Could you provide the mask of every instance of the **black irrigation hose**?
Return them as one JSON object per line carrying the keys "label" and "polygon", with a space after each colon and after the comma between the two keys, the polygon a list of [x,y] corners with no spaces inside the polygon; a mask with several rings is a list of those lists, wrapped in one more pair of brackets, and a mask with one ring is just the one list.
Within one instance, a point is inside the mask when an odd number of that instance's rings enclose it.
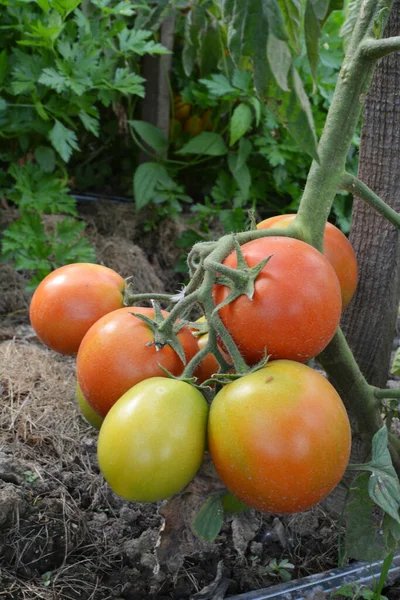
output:
{"label": "black irrigation hose", "polygon": [[[296,580],[262,589],[233,596],[231,596],[226,600],[312,600],[313,594],[318,592],[329,593],[335,591],[344,584],[349,584],[354,583],[360,585],[366,586],[373,589],[378,582],[383,563],[383,561],[379,561],[374,563],[358,562],[321,573]],[[388,574],[387,583],[393,582],[396,578],[400,576],[400,554],[395,554],[390,568]]]}
{"label": "black irrigation hose", "polygon": [[82,194],[76,194],[72,192],[71,195],[78,202],[92,202],[102,200],[113,202],[124,203],[133,203],[133,197],[118,196],[103,194],[94,193]]}

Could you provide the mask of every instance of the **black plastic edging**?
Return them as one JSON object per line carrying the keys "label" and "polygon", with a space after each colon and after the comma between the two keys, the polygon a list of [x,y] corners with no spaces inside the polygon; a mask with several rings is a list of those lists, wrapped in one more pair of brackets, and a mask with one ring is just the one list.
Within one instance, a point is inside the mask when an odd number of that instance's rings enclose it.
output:
{"label": "black plastic edging", "polygon": [[[344,584],[355,583],[373,588],[379,579],[383,563],[383,561],[379,561],[374,563],[359,562],[349,565],[300,579],[262,589],[233,596],[231,596],[226,600],[305,600],[310,597],[310,593],[320,591],[326,593],[332,592],[336,590]],[[391,567],[388,574],[387,582],[394,581],[400,574],[400,554],[395,554]]]}

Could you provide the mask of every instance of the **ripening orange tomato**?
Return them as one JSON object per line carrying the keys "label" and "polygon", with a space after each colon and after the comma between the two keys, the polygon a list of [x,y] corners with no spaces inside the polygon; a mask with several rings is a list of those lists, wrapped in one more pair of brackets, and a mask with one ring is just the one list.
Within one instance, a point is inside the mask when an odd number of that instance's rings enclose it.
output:
{"label": "ripening orange tomato", "polygon": [[[310,245],[296,239],[273,236],[252,240],[240,247],[248,267],[254,267],[266,258],[271,257],[256,278],[252,299],[243,294],[219,310],[220,318],[230,333],[244,358],[249,365],[257,364],[267,353],[273,359],[288,359],[305,362],[320,353],[331,340],[339,324],[341,313],[341,297],[339,281],[332,266],[324,256]],[[217,305],[221,304],[229,294],[230,287],[216,283],[213,291],[214,299]],[[232,252],[222,263],[233,269],[237,269],[237,259],[236,252]]]}
{"label": "ripening orange tomato", "polygon": [[226,385],[215,397],[211,405],[208,424],[208,442],[210,455],[219,476],[230,492],[246,505],[265,512],[280,513],[293,513],[307,510],[328,495],[339,482],[348,464],[351,444],[351,433],[349,421],[345,408],[335,389],[323,376],[306,365],[288,360],[270,361],[264,368]]}
{"label": "ripening orange tomato", "polygon": [[[332,265],[335,271],[340,283],[342,298],[342,308],[344,309],[350,302],[355,292],[358,278],[358,269],[356,255],[348,239],[339,229],[329,222],[326,225],[324,239],[324,254]],[[257,225],[257,229],[270,228],[274,227],[281,228],[286,228],[295,218],[296,214],[287,214],[271,217],[261,222]]]}
{"label": "ripening orange tomato", "polygon": [[[109,314],[98,320],[89,330],[82,341],[77,357],[77,379],[83,394],[87,401],[98,414],[104,417],[119,398],[133,386],[142,381],[154,377],[167,377],[161,367],[178,377],[185,367],[174,349],[167,344],[158,350],[154,343],[154,334],[150,327],[133,314],[141,314],[153,319],[155,311],[151,308],[137,307],[125,307]],[[190,330],[186,327],[180,330],[177,336],[182,345],[187,363],[198,351],[198,345]],[[164,316],[168,314],[165,310],[161,312]]]}
{"label": "ripening orange tomato", "polygon": [[86,263],[77,263],[64,266],[49,274],[39,285],[33,295],[30,306],[30,320],[33,328],[40,339],[45,345],[53,350],[62,354],[75,354],[85,334],[96,321],[106,314],[123,306],[125,283],[124,279],[113,270],[101,265]]}

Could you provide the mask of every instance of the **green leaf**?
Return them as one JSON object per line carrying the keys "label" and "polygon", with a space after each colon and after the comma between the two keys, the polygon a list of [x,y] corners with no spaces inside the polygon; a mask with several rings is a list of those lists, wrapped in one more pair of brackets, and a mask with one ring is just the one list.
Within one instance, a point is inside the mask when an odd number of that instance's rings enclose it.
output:
{"label": "green leaf", "polygon": [[248,200],[251,183],[251,176],[249,168],[246,164],[242,164],[239,168],[237,167],[238,161],[238,153],[229,153],[228,158],[228,165],[239,187],[241,194],[240,203],[242,204]]}
{"label": "green leaf", "polygon": [[72,12],[81,4],[81,0],[52,0],[52,6],[64,17],[65,17]]}
{"label": "green leaf", "polygon": [[94,117],[93,117],[86,112],[84,111],[80,111],[79,113],[79,117],[81,120],[86,130],[92,133],[97,137],[99,136],[99,130],[100,124],[98,119]]}
{"label": "green leaf", "polygon": [[251,90],[252,92],[253,88],[252,75],[250,71],[240,71],[236,68],[233,75],[232,82],[233,86],[247,93]]}
{"label": "green leaf", "polygon": [[43,70],[38,82],[55,90],[59,93],[63,92],[68,87],[67,82],[67,78],[54,69],[54,68],[50,67]]}
{"label": "green leaf", "polygon": [[276,83],[271,73],[267,81],[259,82],[261,94],[266,101],[268,107],[271,111],[287,129],[297,143],[300,148],[309,154],[318,161],[317,146],[317,142],[311,109],[308,97],[304,90],[302,81],[299,75],[292,65],[291,69],[289,82],[291,91],[287,92],[283,91]]}
{"label": "green leaf", "polygon": [[0,112],[3,112],[7,110],[7,102],[4,98],[0,97]]}
{"label": "green leaf", "polygon": [[60,121],[56,120],[55,124],[49,133],[49,138],[53,146],[60,155],[62,159],[66,162],[68,162],[72,154],[73,150],[79,150],[76,134],[71,130],[65,127]]}
{"label": "green leaf", "polygon": [[319,60],[319,41],[321,33],[320,24],[313,5],[313,0],[307,0],[305,15],[305,34],[307,53],[312,75],[314,82],[314,86],[316,86],[318,62]]}
{"label": "green leaf", "polygon": [[177,154],[202,154],[210,156],[221,156],[227,154],[228,150],[221,135],[211,132],[203,132],[193,138],[178,151]]}
{"label": "green leaf", "polygon": [[346,506],[347,518],[346,537],[345,541],[346,555],[350,558],[372,562],[383,559],[397,545],[400,533],[398,523],[386,515],[382,526],[382,513],[378,511],[375,504],[369,495],[369,475],[365,473],[357,477],[352,488],[352,501]]}
{"label": "green leaf", "polygon": [[297,54],[301,54],[301,37],[302,15],[302,0],[277,0],[282,13],[288,35],[289,44]]}
{"label": "green leaf", "polygon": [[349,465],[349,470],[365,470],[371,473],[368,484],[369,497],[385,512],[400,524],[399,510],[400,506],[400,483],[396,472],[392,464],[391,456],[388,447],[388,432],[385,425],[374,436],[372,442],[372,459],[369,463],[360,465]]}
{"label": "green leaf", "polygon": [[224,512],[220,493],[211,495],[202,506],[194,519],[192,526],[195,535],[201,539],[208,542],[213,542],[216,538],[220,531],[223,523],[224,516]]}
{"label": "green leaf", "polygon": [[229,81],[224,75],[220,74],[213,74],[210,79],[200,79],[199,82],[205,85],[211,94],[217,97],[228,96],[232,95],[237,97],[237,90],[231,85]]}
{"label": "green leaf", "polygon": [[221,47],[219,30],[215,24],[211,22],[204,33],[203,32],[200,39],[201,41],[199,51],[199,60],[200,72],[203,77],[206,77],[217,69],[218,62],[221,56]]}
{"label": "green leaf", "polygon": [[242,138],[239,143],[239,148],[237,161],[236,165],[236,169],[238,170],[246,163],[251,152],[253,148],[252,144],[249,139],[243,138]]}
{"label": "green leaf", "polygon": [[123,54],[131,54],[133,53],[142,56],[146,54],[156,55],[168,54],[171,52],[165,47],[149,39],[153,36],[153,32],[147,30],[131,29],[125,27],[118,35],[120,51]]}
{"label": "green leaf", "polygon": [[396,351],[394,356],[393,363],[391,369],[391,374],[394,375],[400,375],[400,346]]}
{"label": "green leaf", "polygon": [[224,511],[225,512],[239,514],[248,510],[249,510],[249,507],[243,503],[231,493],[227,493],[221,498]]}
{"label": "green leaf", "polygon": [[140,76],[135,73],[131,72],[128,68],[116,68],[114,83],[111,84],[113,88],[125,94],[134,94],[144,98],[145,94],[145,90],[143,84],[145,80]]}
{"label": "green leaf", "polygon": [[269,33],[272,33],[276,38],[287,41],[288,37],[285,27],[282,13],[277,0],[224,0],[223,5],[223,10],[225,18],[229,21],[228,36],[228,46],[231,54],[236,65],[240,65],[243,57],[252,57],[257,54],[265,60],[265,53]]}
{"label": "green leaf", "polygon": [[271,34],[268,36],[267,49],[267,54],[269,63],[273,74],[277,82],[282,89],[286,91],[290,91],[288,85],[288,78],[292,62],[292,58],[286,42],[280,40]]}
{"label": "green leaf", "polygon": [[384,425],[374,436],[372,442],[372,461],[366,465],[371,472],[369,483],[369,493],[372,500],[394,519],[400,523],[399,511],[400,503],[400,483],[396,472],[392,464],[391,456],[388,447],[388,431]]}
{"label": "green leaf", "polygon": [[253,115],[251,110],[249,106],[244,103],[240,103],[235,109],[232,115],[229,126],[230,138],[229,146],[233,146],[247,131],[251,125],[253,119]]}
{"label": "green leaf", "polygon": [[35,159],[39,165],[42,170],[47,173],[50,173],[54,171],[56,164],[56,156],[52,148],[45,146],[39,146],[35,149],[34,156],[35,154]]}
{"label": "green leaf", "polygon": [[153,125],[144,121],[136,120],[127,121],[135,130],[147,145],[151,148],[156,152],[163,154],[168,150],[169,143],[165,133]]}
{"label": "green leaf", "polygon": [[387,7],[383,7],[378,13],[374,21],[374,33],[376,38],[379,39],[381,38],[386,22],[390,12],[390,9]]}
{"label": "green leaf", "polygon": [[325,17],[329,8],[330,0],[311,0],[312,6],[314,10],[314,12],[318,20],[323,20]]}
{"label": "green leaf", "polygon": [[344,8],[345,0],[330,0],[329,4],[328,9],[324,18],[321,23],[322,27],[328,19],[330,15],[333,11],[340,10],[341,12]]}
{"label": "green leaf", "polygon": [[250,98],[250,103],[252,106],[255,112],[256,120],[256,126],[258,126],[260,122],[261,118],[261,104],[259,100],[255,97],[254,96]]}
{"label": "green leaf", "polygon": [[156,194],[156,188],[161,183],[167,184],[172,181],[165,167],[159,163],[147,162],[140,165],[135,171],[133,181],[135,205],[137,210],[141,209],[152,201]]}
{"label": "green leaf", "polygon": [[41,9],[46,13],[48,13],[50,6],[49,0],[36,0],[36,2]]}
{"label": "green leaf", "polygon": [[354,29],[357,20],[360,12],[362,0],[350,0],[347,6],[346,13],[346,17],[344,22],[340,30],[339,35],[344,38],[344,43],[345,47],[347,47]]}
{"label": "green leaf", "polygon": [[7,51],[5,48],[0,54],[0,85],[2,85],[5,80],[7,73],[7,68],[8,62],[7,55]]}

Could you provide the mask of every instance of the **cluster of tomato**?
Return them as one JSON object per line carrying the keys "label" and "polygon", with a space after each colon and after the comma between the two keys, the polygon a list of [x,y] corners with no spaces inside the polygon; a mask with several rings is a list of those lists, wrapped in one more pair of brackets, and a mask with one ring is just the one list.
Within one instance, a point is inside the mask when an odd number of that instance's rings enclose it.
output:
{"label": "cluster of tomato", "polygon": [[189,134],[192,138],[204,131],[210,131],[213,129],[213,125],[211,121],[212,111],[210,108],[204,111],[200,114],[198,111],[194,112],[194,107],[190,104],[184,101],[179,95],[174,95],[174,104],[172,112],[172,117],[170,121],[170,139],[174,140],[184,133]]}
{"label": "cluster of tomato", "polygon": [[[78,397],[83,413],[90,422],[99,428],[98,457],[101,470],[114,491],[127,499],[142,502],[164,499],[178,493],[193,479],[203,460],[207,446],[218,474],[228,489],[245,504],[264,511],[281,513],[305,510],[325,497],[340,480],[348,462],[351,436],[347,413],[336,391],[324,377],[303,363],[323,350],[333,336],[339,323],[342,307],[351,297],[357,281],[357,267],[353,251],[345,235],[328,223],[325,235],[325,256],[306,243],[290,238],[273,236],[254,240],[240,247],[247,265],[251,267],[270,257],[256,279],[252,298],[244,293],[219,310],[219,315],[248,365],[256,365],[268,351],[270,359],[267,365],[224,386],[215,396],[209,407],[199,388],[178,379],[169,378],[167,372],[178,377],[185,366],[171,345],[155,345],[153,328],[140,315],[153,320],[156,316],[152,308],[123,306],[125,281],[108,267],[90,264],[73,264],[58,269],[43,280],[33,296],[30,308],[31,323],[42,343],[62,354],[77,354]],[[184,327],[177,333],[187,361],[192,359],[206,341],[206,336],[197,337],[189,327]],[[195,372],[199,384],[219,369],[213,355],[207,355]],[[293,219],[291,215],[261,222],[258,227],[285,227]],[[229,287],[216,283],[213,290],[214,300],[218,306],[229,294]],[[237,253],[233,252],[223,263],[230,268],[237,268]]]}

